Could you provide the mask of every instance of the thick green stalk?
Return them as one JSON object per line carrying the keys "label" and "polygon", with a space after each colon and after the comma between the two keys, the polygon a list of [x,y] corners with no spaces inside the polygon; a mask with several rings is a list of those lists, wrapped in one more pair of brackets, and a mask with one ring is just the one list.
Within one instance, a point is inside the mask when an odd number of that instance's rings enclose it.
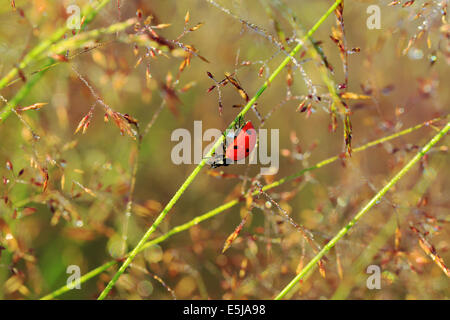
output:
{"label": "thick green stalk", "polygon": [[[175,227],[166,233],[144,244],[139,252],[140,252],[153,245],[160,243],[164,241],[173,235],[189,229],[194,226],[217,215],[222,212],[238,204],[240,200],[236,199],[228,202],[220,206],[181,225]],[[437,118],[404,130],[389,136],[381,138],[354,149],[354,153],[361,152],[369,148],[410,133],[415,131],[425,126],[441,120],[441,118]],[[324,160],[311,167],[302,170],[288,177],[279,180],[269,185],[263,187],[264,191],[274,188],[288,181],[290,181],[302,175],[306,172],[311,171],[332,163],[338,160],[338,155]],[[106,263],[92,270],[80,278],[80,283],[83,283],[105,271],[110,267],[119,262],[115,260]],[[62,294],[71,290],[68,286],[64,286],[41,298],[45,300],[52,299]],[[252,195],[256,195],[260,191],[255,191]],[[24,203],[19,206],[23,206],[27,203]]]}
{"label": "thick green stalk", "polygon": [[[173,228],[166,233],[146,243],[141,247],[140,252],[151,246],[155,245],[164,241],[173,235],[189,229],[193,226],[218,214],[235,205],[240,202],[238,200],[234,200],[227,203],[191,220],[183,224]],[[80,278],[80,284],[85,282],[90,279],[98,275],[117,263],[119,262],[116,260],[110,261],[92,270]],[[62,294],[71,290],[68,286],[65,285],[51,293],[41,298],[41,300],[49,300],[54,298]]]}
{"label": "thick green stalk", "polygon": [[27,82],[19,90],[11,100],[7,102],[7,104],[4,109],[4,110],[0,115],[0,124],[11,114],[13,110],[20,102],[23,99],[28,95],[34,85],[41,79],[44,74],[53,63],[54,62],[50,61],[43,67],[44,68],[29,78]]}
{"label": "thick green stalk", "polygon": [[[342,300],[346,299],[352,290],[353,286],[367,279],[367,275],[365,272],[365,268],[370,260],[371,262],[379,251],[391,237],[395,233],[396,227],[400,227],[401,211],[410,212],[410,208],[403,208],[397,207],[396,212],[393,212],[388,222],[383,226],[379,232],[366,247],[359,257],[352,263],[348,275],[352,275],[343,279],[333,295],[331,296],[330,300]],[[418,198],[422,196],[434,182],[434,180],[440,171],[439,165],[435,170],[427,170],[415,184],[414,191]]]}
{"label": "thick green stalk", "polygon": [[[218,139],[206,156],[188,177],[147,231],[119,269],[97,299],[103,300],[107,295],[121,275],[125,272],[126,269],[149,238],[163,220],[167,214],[183,193],[193,181],[197,175],[206,163],[206,159],[212,156],[217,147],[223,142],[224,136],[222,135],[220,139]],[[302,48],[303,44],[319,27],[336,8],[340,4],[342,0],[336,0],[334,4],[327,11],[308,32],[302,40],[290,53],[274,71],[267,80],[227,128],[232,129],[240,118],[244,116],[270,84],[291,60],[292,57]]]}
{"label": "thick green stalk", "polygon": [[[401,217],[401,207],[397,207],[397,212],[391,214],[391,217],[365,247],[365,248],[357,259],[351,263],[351,267],[335,292],[330,299],[335,300],[344,300],[350,293],[354,284],[360,283],[368,278],[364,268],[368,261],[372,261],[379,251],[386,243],[395,232],[397,226],[399,226],[399,221]],[[414,190],[414,194],[423,195],[433,182],[439,170],[440,166],[438,166],[437,170],[427,170],[416,183]],[[301,285],[301,283],[298,283],[285,297],[285,299],[290,299]],[[302,279],[304,283],[312,273],[309,273]],[[404,208],[405,212],[410,210],[408,208]]]}
{"label": "thick green stalk", "polygon": [[[47,52],[50,47],[63,39],[64,34],[69,31],[69,30],[66,24],[51,35],[49,38],[42,41],[32,49],[29,53],[25,55],[21,62],[14,68],[9,71],[0,81],[0,90],[6,87],[18,74],[18,70],[21,70],[27,67],[32,62],[39,59],[42,55]],[[43,68],[30,80],[26,83],[20,99],[14,97],[3,109],[0,113],[0,123],[3,123],[7,117],[11,114],[13,109],[17,106],[17,103],[30,91],[33,86],[42,76],[47,70],[53,59],[48,59],[51,61],[46,63],[44,68]],[[85,18],[83,26],[84,27],[95,18],[97,14],[104,6],[110,2],[110,0],[102,0],[95,8],[88,4],[82,9],[82,14]],[[24,91],[25,95],[23,95]]]}
{"label": "thick green stalk", "polygon": [[[331,77],[330,71],[326,65],[327,60],[322,50],[313,38],[308,38],[311,46],[307,52],[311,57],[313,59],[318,62],[317,65],[322,78],[327,87],[333,102],[332,107],[331,105],[332,112],[336,112],[336,106],[338,106],[339,111],[343,115],[347,112],[342,102],[342,99],[339,95],[337,91],[337,86],[335,82]],[[305,28],[299,23],[300,19],[296,16],[295,12],[290,9],[286,4],[279,0],[271,0],[274,6],[278,8],[280,12],[299,36],[305,33]],[[266,10],[271,10],[269,6]]]}
{"label": "thick green stalk", "polygon": [[314,268],[316,264],[330,249],[334,247],[339,240],[365,215],[390,189],[392,187],[427,153],[448,131],[450,128],[450,122],[447,122],[444,128],[429,141],[406,165],[375,195],[354,217],[354,218],[337,233],[335,237],[328,242],[323,248],[302,270],[299,274],[292,279],[289,283],[274,299],[278,300],[282,299],[287,293],[293,289],[300,280]]}

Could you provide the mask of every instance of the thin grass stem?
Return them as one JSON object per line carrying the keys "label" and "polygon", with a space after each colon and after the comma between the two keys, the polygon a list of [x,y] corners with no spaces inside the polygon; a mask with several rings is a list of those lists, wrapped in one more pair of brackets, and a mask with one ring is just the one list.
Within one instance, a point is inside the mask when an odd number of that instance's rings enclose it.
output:
{"label": "thin grass stem", "polygon": [[[239,203],[240,199],[236,199],[230,201],[191,220],[181,225],[175,227],[166,233],[156,238],[145,243],[138,252],[141,252],[151,246],[162,242],[176,234],[189,229],[194,226],[215,216],[231,208]],[[437,118],[432,120],[422,123],[391,135],[370,142],[360,147],[354,149],[354,153],[361,152],[369,148],[408,134],[443,119]],[[303,169],[294,174],[279,180],[262,188],[265,191],[277,187],[302,175],[307,172],[315,170],[338,160],[340,156],[335,156],[319,162],[311,167]],[[80,278],[80,283],[83,283],[100,274],[119,262],[120,261],[115,260],[106,263],[92,270]],[[71,290],[68,286],[62,286],[62,287],[43,297],[41,299],[47,300],[52,299]],[[259,194],[259,189],[252,194],[255,195]]]}
{"label": "thin grass stem", "polygon": [[[122,265],[107,285],[98,298],[99,300],[103,300],[105,298],[119,278],[121,274],[123,274],[129,265],[162,221],[184,192],[193,181],[197,175],[206,164],[206,159],[212,156],[217,147],[223,142],[224,136],[222,135],[216,142],[203,160],[202,160],[188,177],[156,219],[152,225],[143,236]],[[303,47],[303,43],[310,37],[336,8],[340,4],[342,0],[336,0],[335,2],[327,11],[308,32],[303,39],[290,53],[275,70],[253,97],[246,105],[228,127],[228,129],[232,129],[240,118],[244,116],[270,84],[291,60],[291,57],[298,53],[299,50]]]}
{"label": "thin grass stem", "polygon": [[315,257],[306,265],[304,269],[291,280],[281,291],[275,298],[275,300],[281,300],[287,293],[291,291],[302,278],[314,269],[316,263],[330,250],[331,250],[342,237],[346,235],[349,230],[390,190],[436,143],[443,138],[450,128],[450,122],[447,122],[443,129],[436,134],[401,170],[364,206],[336,235],[333,239],[331,239]]}
{"label": "thin grass stem", "polygon": [[[0,79],[0,90],[9,85],[12,80],[18,75],[19,71],[29,66],[32,62],[37,60],[45,53],[49,50],[51,46],[60,41],[63,41],[64,34],[69,31],[67,24],[60,28],[48,38],[42,41],[32,49],[29,53],[25,55],[21,62],[18,63],[17,66],[10,70],[4,77]],[[18,102],[26,96],[31,89],[49,68],[54,62],[50,57],[43,68],[29,80],[25,84],[16,95],[3,109],[0,113],[0,123],[2,123],[11,115],[12,111],[17,105]],[[86,4],[83,8],[82,15],[85,18],[83,26],[84,27],[93,20],[100,10],[108,4],[111,0],[102,0],[98,5],[94,7],[90,4]]]}

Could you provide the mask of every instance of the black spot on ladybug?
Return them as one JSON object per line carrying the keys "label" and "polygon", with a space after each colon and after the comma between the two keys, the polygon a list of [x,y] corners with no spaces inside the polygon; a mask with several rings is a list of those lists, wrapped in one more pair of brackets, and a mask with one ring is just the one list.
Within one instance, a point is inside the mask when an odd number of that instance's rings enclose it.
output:
{"label": "black spot on ladybug", "polygon": [[248,153],[250,151],[249,148],[246,148],[246,153]]}

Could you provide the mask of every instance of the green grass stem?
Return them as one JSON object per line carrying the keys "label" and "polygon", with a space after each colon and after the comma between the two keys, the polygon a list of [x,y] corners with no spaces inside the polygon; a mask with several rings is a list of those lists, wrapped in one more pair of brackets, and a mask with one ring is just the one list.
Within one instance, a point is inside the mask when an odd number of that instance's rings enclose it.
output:
{"label": "green grass stem", "polygon": [[277,300],[281,299],[296,286],[297,283],[307,274],[314,269],[316,264],[330,249],[334,247],[339,240],[346,235],[349,230],[377,203],[425,154],[447,133],[450,128],[450,122],[447,122],[443,129],[438,132],[403,168],[365,205],[335,236],[334,238],[330,240],[316,256],[287,284],[275,298]]}
{"label": "green grass stem", "polygon": [[[138,252],[140,252],[154,245],[162,242],[176,234],[189,229],[194,226],[215,216],[237,205],[240,201],[236,199],[230,201],[191,220],[181,225],[175,227],[166,233],[156,238],[145,243]],[[354,149],[354,153],[361,152],[369,148],[405,135],[438,121],[443,119],[437,118],[426,122],[406,129],[391,135],[370,142],[360,147]],[[263,190],[266,191],[281,185],[296,178],[297,178],[307,172],[315,170],[339,160],[339,156],[335,156],[319,162],[311,167],[303,169],[294,174],[279,180],[263,187]],[[116,260],[112,260],[92,270],[84,275],[80,279],[80,283],[83,283],[100,274],[119,262]],[[45,300],[53,299],[71,290],[66,286],[62,286],[62,287],[41,298]],[[257,195],[260,191],[255,191],[252,195]]]}
{"label": "green grass stem", "polygon": [[[220,139],[218,139],[206,156],[198,165],[188,177],[150,227],[126,259],[122,265],[107,285],[98,298],[99,300],[103,300],[126,269],[162,221],[184,192],[193,181],[206,163],[206,159],[212,156],[217,147],[223,142],[224,136],[222,135]],[[228,129],[232,129],[240,118],[244,116],[270,84],[279,74],[290,61],[293,56],[303,47],[303,43],[310,37],[336,8],[340,4],[342,0],[336,0],[335,2],[327,11],[308,32],[302,40],[290,53],[273,72],[254,96],[250,100],[243,109],[236,117],[228,127]]]}

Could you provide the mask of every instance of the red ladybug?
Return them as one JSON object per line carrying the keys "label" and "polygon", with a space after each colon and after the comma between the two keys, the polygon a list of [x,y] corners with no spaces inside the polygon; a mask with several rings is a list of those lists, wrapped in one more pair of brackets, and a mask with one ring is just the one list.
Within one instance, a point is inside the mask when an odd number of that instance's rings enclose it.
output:
{"label": "red ladybug", "polygon": [[257,140],[256,131],[251,122],[252,121],[247,121],[242,127],[241,126],[236,134],[235,132],[233,143],[227,146],[226,145],[225,141],[223,145],[223,154],[216,157],[211,164],[211,168],[216,168],[222,166],[227,166],[235,161],[241,160],[247,157],[253,150],[256,144],[256,138]]}

